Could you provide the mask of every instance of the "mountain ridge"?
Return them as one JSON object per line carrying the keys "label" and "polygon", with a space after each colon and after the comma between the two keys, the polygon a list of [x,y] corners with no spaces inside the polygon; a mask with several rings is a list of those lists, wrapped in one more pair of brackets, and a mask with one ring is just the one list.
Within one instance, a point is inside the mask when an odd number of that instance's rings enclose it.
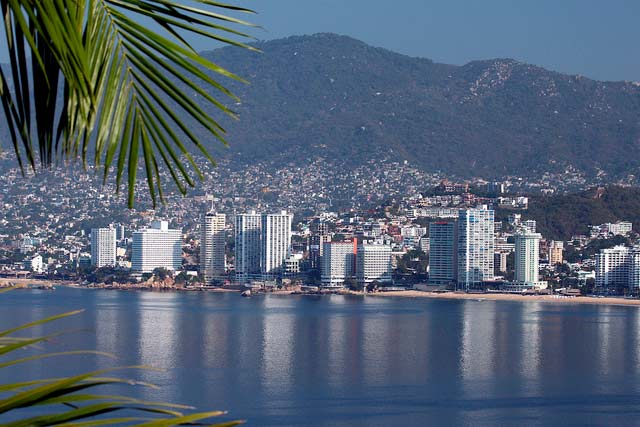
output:
{"label": "mountain ridge", "polygon": [[231,106],[240,116],[240,122],[221,117],[231,147],[223,149],[193,123],[189,123],[209,144],[216,156],[229,158],[240,165],[257,162],[299,163],[308,158],[342,159],[348,165],[361,165],[375,159],[398,158],[426,171],[469,177],[474,176],[490,179],[508,175],[531,176],[573,168],[589,176],[602,176],[612,181],[640,173],[640,84],[633,82],[601,82],[578,75],[567,75],[508,58],[472,61],[462,66],[437,63],[429,59],[408,56],[330,32],[254,43],[264,52],[259,54],[231,47],[207,51],[202,54],[250,81],[249,86],[226,81],[243,102]]}

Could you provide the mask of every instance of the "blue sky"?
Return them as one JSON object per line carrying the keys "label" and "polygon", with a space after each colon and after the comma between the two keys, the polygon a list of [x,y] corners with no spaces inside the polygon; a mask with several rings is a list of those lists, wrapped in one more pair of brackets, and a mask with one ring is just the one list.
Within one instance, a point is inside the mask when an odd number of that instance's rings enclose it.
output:
{"label": "blue sky", "polygon": [[[332,32],[351,36],[371,44],[409,55],[429,58],[439,62],[461,65],[473,59],[512,58],[564,73],[579,74],[601,80],[625,80],[640,81],[640,0],[361,0],[227,0],[227,2],[248,7],[258,11],[258,15],[252,17],[252,21],[263,26],[265,30],[254,31],[257,38],[265,40],[293,35]],[[194,40],[196,49],[208,50],[213,46]],[[0,48],[7,47],[0,34]]]}
{"label": "blue sky", "polygon": [[267,39],[320,32],[332,32],[352,36],[373,45],[383,47],[413,56],[427,57],[439,62],[462,64],[475,59],[510,57],[564,73],[579,74],[602,80],[627,80],[640,81],[640,0],[393,0],[235,0],[260,12],[253,20],[266,28],[265,32],[255,32],[260,39]]}

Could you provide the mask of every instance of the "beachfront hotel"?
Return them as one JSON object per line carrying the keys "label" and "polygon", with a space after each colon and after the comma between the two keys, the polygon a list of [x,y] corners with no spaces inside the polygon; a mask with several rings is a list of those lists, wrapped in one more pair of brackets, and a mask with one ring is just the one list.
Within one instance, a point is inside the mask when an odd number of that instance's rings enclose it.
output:
{"label": "beachfront hotel", "polygon": [[483,205],[478,208],[459,211],[458,220],[458,287],[468,289],[494,279],[494,212]]}
{"label": "beachfront hotel", "polygon": [[133,233],[132,256],[132,270],[142,273],[149,273],[158,268],[164,268],[168,270],[179,270],[182,265],[182,231],[177,229],[168,229],[168,221],[153,221],[150,227]]}

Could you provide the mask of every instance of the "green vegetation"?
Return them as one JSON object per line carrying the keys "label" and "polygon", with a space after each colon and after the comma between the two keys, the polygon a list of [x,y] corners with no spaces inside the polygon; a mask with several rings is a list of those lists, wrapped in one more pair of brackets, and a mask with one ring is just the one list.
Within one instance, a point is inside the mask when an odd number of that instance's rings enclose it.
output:
{"label": "green vegetation", "polygon": [[[194,178],[204,178],[184,140],[213,163],[213,159],[203,141],[216,139],[225,144],[223,127],[208,113],[214,110],[235,118],[235,113],[224,103],[240,101],[216,77],[243,82],[242,78],[197,53],[185,38],[196,36],[253,51],[257,49],[240,41],[251,37],[238,29],[252,24],[222,13],[252,13],[247,9],[210,0],[183,1],[147,0],[56,0],[48,1],[0,0],[9,54],[9,66],[0,69],[0,97],[8,131],[20,168],[48,167],[57,160],[74,160],[79,157],[85,167],[89,158],[101,170],[105,180],[113,166],[119,188],[126,171],[129,205],[133,207],[139,160],[142,156],[147,184],[155,205],[158,196],[162,201],[161,170],[167,170],[183,195],[187,187],[195,185]],[[154,21],[157,27],[148,27],[140,23],[148,19]],[[197,137],[192,130],[197,127],[200,131]]]}
{"label": "green vegetation", "polygon": [[399,260],[398,258],[397,268],[395,272],[395,279],[403,283],[416,283],[427,280],[429,259],[428,255],[424,252],[420,250],[412,250],[405,253]]}
{"label": "green vegetation", "polygon": [[[240,49],[225,49],[209,52],[206,56],[245,76],[253,76],[250,86],[234,85],[233,90],[244,100],[237,112],[251,120],[233,128],[232,159],[244,162],[290,162],[293,166],[318,155],[330,161],[345,159],[345,166],[350,169],[379,158],[406,159],[412,165],[428,171],[440,171],[446,175],[494,177],[509,174],[538,176],[541,171],[564,172],[569,164],[590,174],[599,167],[612,177],[636,172],[640,164],[640,148],[635,142],[640,136],[638,95],[640,88],[624,82],[602,82],[551,72],[538,67],[507,60],[476,61],[461,67],[435,63],[426,59],[408,57],[346,37],[329,34],[294,37],[256,44],[265,55],[252,55]],[[476,84],[480,86],[475,95],[472,91]]]}
{"label": "green vegetation", "polygon": [[592,241],[581,250],[577,250],[574,246],[568,246],[565,252],[564,257],[566,261],[572,263],[595,256],[601,249],[605,249],[620,245],[630,246],[630,239],[623,236],[614,236],[606,239],[597,239]]}
{"label": "green vegetation", "polygon": [[[79,374],[69,377],[55,377],[11,383],[0,383],[0,417],[5,420],[2,425],[8,427],[59,426],[138,425],[153,427],[202,424],[224,427],[239,425],[240,421],[210,424],[210,419],[225,414],[219,411],[196,413],[183,413],[190,407],[166,403],[149,402],[124,396],[94,394],[93,390],[110,385],[130,385],[135,384],[128,379],[110,376],[116,372],[125,369],[150,369],[143,366],[131,366],[122,368],[109,369]],[[0,370],[13,369],[18,373],[22,364],[50,358],[72,357],[90,354],[105,357],[113,357],[107,354],[95,351],[72,351],[53,353],[34,352],[35,346],[43,344],[55,337],[59,337],[61,333],[45,336],[29,337],[17,336],[22,332],[44,324],[78,314],[80,310],[54,316],[0,332]],[[32,412],[24,418],[20,416],[20,410],[27,408],[38,409],[37,416]],[[153,384],[139,383],[134,386],[153,387]],[[24,355],[25,350],[33,350],[29,355]]]}
{"label": "green vegetation", "polygon": [[[611,186],[604,188],[593,189],[576,194],[549,196],[531,196],[528,210],[518,212],[522,213],[523,218],[536,220],[538,231],[546,237],[551,239],[568,240],[574,235],[589,235],[588,226],[621,220],[626,220],[632,222],[635,230],[640,226],[640,189]],[[505,219],[511,211],[502,209],[497,212],[498,219]]]}

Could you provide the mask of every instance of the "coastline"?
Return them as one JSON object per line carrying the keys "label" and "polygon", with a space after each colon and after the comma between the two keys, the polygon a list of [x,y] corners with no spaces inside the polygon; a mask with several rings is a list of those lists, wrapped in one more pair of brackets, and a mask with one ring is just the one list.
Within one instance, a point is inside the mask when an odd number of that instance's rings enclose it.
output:
{"label": "coastline", "polygon": [[640,307],[640,299],[626,299],[622,297],[590,297],[586,296],[570,297],[562,297],[555,295],[529,295],[507,294],[493,293],[477,294],[455,293],[451,292],[445,293],[438,293],[410,290],[406,291],[380,292],[367,294],[367,296],[384,297],[425,298],[455,300],[498,301],[512,301],[525,303],[534,302],[538,302],[562,304],[580,304],[603,305],[635,306]]}
{"label": "coastline", "polygon": [[[425,298],[447,300],[506,301],[525,303],[536,302],[562,304],[580,304],[603,305],[632,306],[640,307],[640,299],[626,299],[622,297],[591,297],[587,296],[569,297],[563,297],[555,295],[529,295],[490,293],[471,294],[450,292],[440,293],[413,290],[366,293],[347,290],[336,292],[321,293],[311,292],[310,293],[290,290],[277,290],[270,292],[257,292],[256,295],[274,295],[278,296],[299,295],[342,295],[376,297]],[[208,288],[204,289],[192,288],[170,288],[139,286],[118,286],[114,287],[94,286],[85,289],[107,290],[150,291],[179,292],[241,293],[240,289],[218,288]],[[72,288],[86,288],[66,282],[37,279],[16,279],[0,278],[0,288],[6,287],[10,282],[18,288],[26,288],[30,285],[61,286]]]}

